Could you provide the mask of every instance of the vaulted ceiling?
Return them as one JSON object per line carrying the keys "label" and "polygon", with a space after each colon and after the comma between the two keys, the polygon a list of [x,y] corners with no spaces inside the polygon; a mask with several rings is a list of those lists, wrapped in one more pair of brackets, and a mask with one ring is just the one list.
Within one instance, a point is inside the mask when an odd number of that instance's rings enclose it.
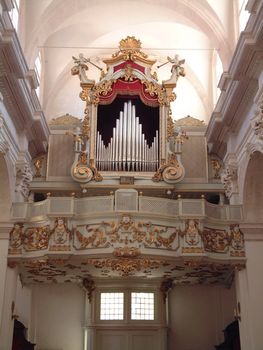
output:
{"label": "vaulted ceiling", "polygon": [[[42,70],[40,90],[40,98],[47,120],[69,113],[79,118],[83,116],[84,105],[78,96],[80,91],[79,80],[71,76],[70,69],[73,64],[72,57],[82,53],[100,67],[105,68],[102,60],[116,51],[120,40],[128,35],[134,36],[141,40],[143,51],[153,58],[158,60],[155,66],[160,82],[170,76],[170,65],[157,69],[157,65],[166,61],[167,56],[172,57],[176,54],[186,59],[185,67],[187,75],[179,81],[176,89],[177,99],[172,106],[174,118],[179,119],[189,115],[208,122],[217,97],[216,85],[218,80],[218,70],[221,64],[224,71],[228,68],[238,35],[238,1],[222,0],[218,1],[210,0],[144,0],[136,1],[114,0],[110,1],[102,0],[23,0],[21,4],[21,20],[19,26],[19,37],[29,65],[32,69],[39,51],[42,59]],[[100,71],[90,65],[88,78],[99,79]]]}

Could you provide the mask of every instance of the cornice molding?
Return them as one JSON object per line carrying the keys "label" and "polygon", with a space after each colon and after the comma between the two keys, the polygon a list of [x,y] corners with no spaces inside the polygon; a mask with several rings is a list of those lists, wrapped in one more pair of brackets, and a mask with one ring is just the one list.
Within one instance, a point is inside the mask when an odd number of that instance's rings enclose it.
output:
{"label": "cornice molding", "polygon": [[9,15],[5,7],[0,15],[0,52],[1,60],[0,67],[1,71],[0,80],[0,87],[3,98],[3,102],[12,121],[17,131],[26,135],[30,145],[29,149],[32,157],[45,152],[50,131],[48,125],[37,96],[35,90],[37,83],[34,74],[29,70],[23,53],[15,30],[12,26]]}
{"label": "cornice molding", "polygon": [[244,119],[253,101],[258,89],[258,79],[263,67],[262,54],[263,56],[263,3],[261,2],[257,7],[257,11],[252,13],[245,30],[241,34],[235,51],[228,71],[224,72],[220,80],[219,85],[222,91],[208,126],[206,134],[208,142],[210,146],[210,151],[224,159],[226,148],[221,145],[229,140],[229,131],[237,131],[241,126]]}

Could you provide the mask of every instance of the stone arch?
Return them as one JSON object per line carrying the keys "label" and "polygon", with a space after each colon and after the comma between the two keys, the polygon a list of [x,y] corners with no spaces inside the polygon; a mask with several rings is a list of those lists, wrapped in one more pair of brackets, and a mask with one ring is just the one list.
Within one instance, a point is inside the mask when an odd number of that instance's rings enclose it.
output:
{"label": "stone arch", "polygon": [[0,153],[0,200],[0,221],[5,222],[5,221],[9,221],[10,217],[10,212],[12,201],[12,180],[10,177],[8,162],[3,154]]}
{"label": "stone arch", "polygon": [[244,216],[245,222],[256,223],[263,223],[263,183],[262,179],[263,169],[263,154],[257,151],[252,154],[248,164],[244,182],[243,201]]}

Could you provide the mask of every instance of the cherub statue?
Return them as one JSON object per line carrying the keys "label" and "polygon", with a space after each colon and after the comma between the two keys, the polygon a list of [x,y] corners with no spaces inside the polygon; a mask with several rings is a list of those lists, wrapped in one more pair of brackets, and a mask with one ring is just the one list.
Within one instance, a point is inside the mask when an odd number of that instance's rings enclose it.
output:
{"label": "cherub statue", "polygon": [[183,76],[185,76],[184,66],[183,68],[182,65],[183,64],[185,63],[185,59],[180,60],[178,55],[177,53],[174,57],[174,58],[167,57],[168,61],[169,62],[173,64],[171,70],[172,74],[171,79],[174,79],[175,76],[176,80],[177,81],[180,75]]}
{"label": "cherub statue", "polygon": [[86,71],[88,71],[88,67],[87,63],[91,62],[90,61],[89,59],[85,58],[83,54],[81,52],[79,55],[79,58],[72,56],[75,65],[74,66],[71,70],[72,75],[78,75],[81,83],[94,83],[94,81],[87,78]]}
{"label": "cherub statue", "polygon": [[173,57],[175,58],[172,58],[168,56],[167,58],[167,62],[164,63],[156,67],[159,68],[169,63],[173,63],[172,64],[171,72],[172,74],[170,79],[163,82],[164,83],[171,83],[176,84],[179,77],[180,76],[185,76],[185,74],[184,67],[181,66],[185,63],[185,59],[179,59],[179,55],[177,54]]}
{"label": "cherub statue", "polygon": [[89,80],[86,74],[86,71],[88,71],[88,67],[87,63],[89,63],[101,71],[102,71],[102,68],[95,64],[91,62],[89,58],[85,58],[83,54],[84,53],[80,53],[78,58],[77,58],[74,56],[72,56],[75,65],[74,66],[71,70],[72,75],[79,75],[80,82],[83,83],[93,84],[95,83],[94,80]]}

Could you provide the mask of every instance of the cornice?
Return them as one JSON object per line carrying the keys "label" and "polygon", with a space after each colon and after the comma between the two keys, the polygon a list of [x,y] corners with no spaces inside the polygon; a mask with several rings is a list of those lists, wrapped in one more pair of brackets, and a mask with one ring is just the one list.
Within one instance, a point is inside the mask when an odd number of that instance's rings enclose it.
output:
{"label": "cornice", "polygon": [[263,68],[263,4],[262,2],[255,7],[257,11],[252,13],[249,20],[245,31],[241,33],[237,46],[235,51],[228,71],[223,74],[220,80],[219,85],[222,91],[208,126],[206,134],[208,142],[210,146],[210,151],[223,158],[227,149],[221,145],[227,143],[230,131],[230,133],[240,128],[248,110],[253,102],[254,97],[258,89],[258,78]]}
{"label": "cornice", "polygon": [[4,9],[0,15],[0,29],[1,33],[0,40],[0,67],[1,71],[0,78],[0,86],[4,104],[7,110],[9,115],[13,122],[18,133],[25,133],[29,141],[29,149],[32,157],[45,152],[49,134],[49,128],[37,96],[35,90],[37,83],[32,70],[29,70],[18,39],[16,32],[12,26],[8,12]]}

